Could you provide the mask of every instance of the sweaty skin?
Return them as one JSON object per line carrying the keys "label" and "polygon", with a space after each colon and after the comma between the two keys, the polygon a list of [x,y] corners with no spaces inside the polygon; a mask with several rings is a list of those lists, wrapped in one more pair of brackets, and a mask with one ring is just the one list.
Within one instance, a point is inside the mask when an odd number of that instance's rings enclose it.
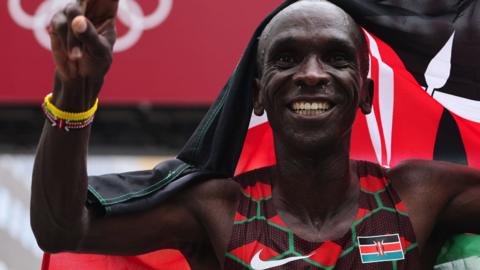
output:
{"label": "sweaty skin", "polygon": [[[260,71],[254,86],[255,95],[254,110],[256,114],[267,113],[273,132],[277,164],[275,168],[272,200],[277,211],[288,226],[299,236],[310,241],[321,241],[335,238],[345,233],[354,221],[359,190],[355,172],[356,162],[349,159],[349,143],[352,124],[358,108],[365,114],[370,112],[372,96],[372,82],[366,78],[368,67],[364,40],[353,20],[338,7],[324,1],[299,1],[279,13],[268,26],[261,37],[258,60]],[[31,222],[39,247],[50,253],[66,251],[70,252],[133,255],[164,248],[175,248],[182,251],[193,269],[222,269],[241,190],[240,186],[230,179],[214,179],[193,185],[155,208],[129,215],[110,217],[100,216],[85,207],[87,188],[86,159],[90,127],[68,133],[46,124],[40,140],[33,173],[31,208]],[[389,170],[387,174],[409,211],[425,269],[431,269],[439,246],[450,234],[457,232],[480,232],[480,172],[466,167],[442,162],[411,160]],[[71,5],[54,16],[50,26],[53,54],[57,69],[53,102],[62,109],[68,111],[84,111],[92,105],[100,90],[112,58],[112,48],[115,38],[114,19],[119,1],[111,0],[90,0]],[[307,103],[314,103],[323,108],[314,113],[304,113],[301,108]]]}

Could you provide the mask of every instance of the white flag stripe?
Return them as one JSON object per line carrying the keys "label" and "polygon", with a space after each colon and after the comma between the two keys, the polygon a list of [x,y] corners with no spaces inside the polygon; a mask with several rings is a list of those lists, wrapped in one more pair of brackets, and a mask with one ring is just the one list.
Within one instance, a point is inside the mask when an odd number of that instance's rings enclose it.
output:
{"label": "white flag stripe", "polygon": [[378,80],[379,84],[379,104],[380,114],[385,142],[386,148],[387,160],[385,165],[390,165],[391,156],[392,134],[393,118],[394,96],[394,76],[393,71],[391,67],[380,61],[379,70],[379,76]]}
{"label": "white flag stripe", "polygon": [[[365,247],[373,247],[377,245],[375,244],[363,244],[360,246]],[[394,241],[396,242],[392,242],[384,243],[385,244],[400,244],[401,246],[401,242],[399,241]]]}
{"label": "white flag stripe", "polygon": [[480,101],[468,99],[438,91],[435,91],[433,98],[441,104],[447,109],[458,115],[463,118],[480,124]]}
{"label": "white flag stripe", "polygon": [[427,94],[432,95],[434,89],[438,89],[443,87],[448,80],[450,76],[451,66],[451,58],[452,52],[453,42],[455,31],[454,31],[446,43],[430,62],[428,66],[424,75],[427,85]]}
{"label": "white flag stripe", "polygon": [[[372,110],[370,114],[366,115],[367,126],[369,131],[370,136],[377,160],[379,164],[382,164],[382,151],[380,134],[374,108],[372,105]],[[378,48],[377,44],[370,42],[370,52],[374,55],[379,55]],[[371,74],[372,64],[371,57],[369,54],[369,68],[368,77],[371,78]],[[364,32],[371,41],[371,36],[365,31]]]}
{"label": "white flag stripe", "polygon": [[264,113],[260,116],[255,115],[252,109],[252,113],[249,124],[249,128],[252,128],[259,125],[264,123],[268,121],[268,119],[266,113]]}
{"label": "white flag stripe", "polygon": [[[382,61],[382,58],[377,44],[374,38],[367,32],[365,32],[369,41],[371,55],[378,60],[379,68],[379,75],[377,79],[378,85],[379,104],[380,114],[384,137],[387,157],[386,164],[379,160],[380,164],[388,166],[390,165],[391,155],[392,136],[393,118],[394,94],[394,74],[392,68]],[[377,153],[377,158],[382,155]]]}
{"label": "white flag stripe", "polygon": [[[372,105],[372,110],[370,114],[366,115],[365,114],[368,129],[370,136],[371,141],[374,149],[377,160],[379,164],[382,164],[382,155],[381,144],[380,133],[378,128],[378,124],[376,119],[374,107]],[[367,77],[371,79],[372,79],[371,75],[372,63],[371,55],[369,53],[369,69]]]}
{"label": "white flag stripe", "polygon": [[372,112],[370,114],[366,115],[366,119],[369,132],[372,143],[376,156],[378,163],[381,164],[382,162],[382,153],[381,144],[380,133],[378,127],[377,120],[376,120],[374,108],[372,108]]}

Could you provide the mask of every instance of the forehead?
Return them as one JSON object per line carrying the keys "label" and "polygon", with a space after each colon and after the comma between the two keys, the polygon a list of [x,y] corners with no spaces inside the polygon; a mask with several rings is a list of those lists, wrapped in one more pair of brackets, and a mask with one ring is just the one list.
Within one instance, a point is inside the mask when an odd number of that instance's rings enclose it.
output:
{"label": "forehead", "polygon": [[356,32],[358,30],[353,19],[342,10],[336,6],[328,2],[320,1],[300,1],[291,5],[275,16],[267,27],[262,35],[263,46],[267,48],[274,43],[281,41],[288,40],[311,42],[320,41],[322,42],[327,41],[339,42],[355,46],[356,42]]}

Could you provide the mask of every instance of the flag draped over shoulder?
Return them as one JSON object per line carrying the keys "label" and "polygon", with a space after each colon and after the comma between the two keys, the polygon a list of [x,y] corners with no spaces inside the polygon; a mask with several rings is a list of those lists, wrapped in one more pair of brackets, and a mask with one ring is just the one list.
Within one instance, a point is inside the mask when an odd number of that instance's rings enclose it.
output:
{"label": "flag draped over shoulder", "polygon": [[[386,166],[393,166],[408,158],[419,158],[451,161],[480,168],[480,64],[478,50],[480,46],[480,27],[476,22],[480,18],[479,6],[475,1],[463,0],[453,1],[441,0],[409,1],[351,0],[331,0],[348,12],[363,28],[369,44],[371,65],[369,75],[375,82],[375,93],[372,113],[368,115],[358,114],[352,132],[351,158],[374,161]],[[265,26],[276,13],[295,1],[286,1],[259,25],[233,74],[215,102],[177,158],[160,164],[150,171],[90,177],[88,206],[102,209],[106,215],[118,215],[142,210],[156,205],[189,184],[215,177],[228,177],[275,163],[272,133],[266,116],[258,117],[252,114],[252,93],[251,88],[256,72],[256,54],[257,40]],[[45,255],[43,270],[72,269],[189,269],[179,252],[169,250],[156,252],[134,257],[122,257],[98,255],[77,255],[71,254]]]}

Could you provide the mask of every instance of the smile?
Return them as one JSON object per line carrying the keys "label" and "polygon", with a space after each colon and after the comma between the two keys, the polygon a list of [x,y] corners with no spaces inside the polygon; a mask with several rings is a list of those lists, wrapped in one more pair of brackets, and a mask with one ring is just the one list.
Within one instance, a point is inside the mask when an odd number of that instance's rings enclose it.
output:
{"label": "smile", "polygon": [[291,104],[291,109],[297,114],[304,116],[314,116],[319,115],[328,111],[332,108],[332,105],[328,102],[323,101],[319,102],[309,102],[299,101]]}

